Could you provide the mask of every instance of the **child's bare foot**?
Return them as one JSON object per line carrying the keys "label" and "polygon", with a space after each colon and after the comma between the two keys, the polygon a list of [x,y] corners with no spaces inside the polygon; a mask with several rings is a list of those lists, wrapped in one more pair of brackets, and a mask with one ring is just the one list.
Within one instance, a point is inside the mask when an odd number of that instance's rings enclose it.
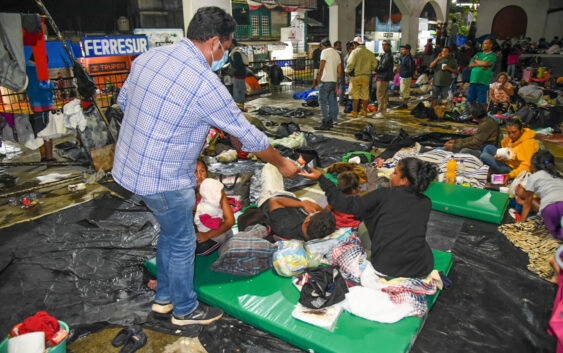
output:
{"label": "child's bare foot", "polygon": [[157,284],[157,280],[149,280],[148,284],[147,282],[147,287],[151,289],[152,290],[156,290]]}

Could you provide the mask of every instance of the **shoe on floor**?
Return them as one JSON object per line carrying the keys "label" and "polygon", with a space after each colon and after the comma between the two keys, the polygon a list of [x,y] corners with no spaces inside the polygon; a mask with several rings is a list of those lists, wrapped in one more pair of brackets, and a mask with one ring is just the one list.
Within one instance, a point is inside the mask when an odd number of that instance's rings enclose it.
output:
{"label": "shoe on floor", "polygon": [[151,309],[153,313],[165,315],[171,313],[171,312],[173,309],[173,305],[170,303],[165,304],[153,303]]}
{"label": "shoe on floor", "polygon": [[314,127],[315,130],[330,130],[333,126],[332,122],[330,121],[322,121],[321,125],[317,126]]}
{"label": "shoe on floor", "polygon": [[403,104],[397,108],[402,109],[406,109],[408,110],[409,108],[407,104]]}
{"label": "shoe on floor", "polygon": [[207,325],[219,319],[223,316],[223,310],[204,304],[200,302],[195,310],[192,313],[179,317],[173,314],[171,320],[172,324],[179,326],[194,325]]}
{"label": "shoe on floor", "polygon": [[142,330],[140,326],[136,325],[132,326],[126,327],[119,331],[117,335],[115,336],[111,342],[114,347],[119,347],[125,345],[132,336],[139,334]]}
{"label": "shoe on floor", "polygon": [[129,337],[127,341],[124,345],[123,347],[120,351],[120,353],[133,353],[137,351],[146,345],[147,341],[147,337],[145,333],[144,333],[141,328],[139,331]]}
{"label": "shoe on floor", "polygon": [[347,117],[354,117],[352,118],[358,117],[358,112],[352,112],[348,114],[347,113]]}
{"label": "shoe on floor", "polygon": [[379,112],[374,116],[377,118],[384,118],[384,114],[380,112]]}
{"label": "shoe on floor", "polygon": [[368,116],[368,112],[363,110],[361,111],[360,111],[359,115],[366,117]]}

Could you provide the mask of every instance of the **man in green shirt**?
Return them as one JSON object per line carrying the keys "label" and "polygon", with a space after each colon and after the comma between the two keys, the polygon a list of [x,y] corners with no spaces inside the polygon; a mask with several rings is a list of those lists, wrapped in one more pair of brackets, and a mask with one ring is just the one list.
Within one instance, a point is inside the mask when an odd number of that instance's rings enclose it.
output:
{"label": "man in green shirt", "polygon": [[455,59],[450,54],[450,47],[443,47],[442,51],[430,65],[430,67],[434,70],[432,94],[432,107],[436,106],[438,98],[440,99],[440,105],[443,99],[447,99],[450,87],[453,81],[452,74],[457,72],[458,65]]}
{"label": "man in green shirt", "polygon": [[477,53],[471,60],[468,67],[472,68],[471,74],[469,91],[467,99],[467,103],[471,103],[476,102],[486,104],[488,94],[489,86],[491,82],[492,72],[496,59],[495,55],[492,51],[493,41],[489,38],[484,40],[482,47],[482,52]]}

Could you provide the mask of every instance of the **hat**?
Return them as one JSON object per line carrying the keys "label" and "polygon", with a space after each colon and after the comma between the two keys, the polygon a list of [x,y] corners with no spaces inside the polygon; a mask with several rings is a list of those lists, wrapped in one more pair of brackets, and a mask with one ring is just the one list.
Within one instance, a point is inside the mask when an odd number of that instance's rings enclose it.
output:
{"label": "hat", "polygon": [[411,46],[408,44],[404,44],[406,45],[403,45],[399,48],[403,48],[406,49],[410,51],[411,50]]}
{"label": "hat", "polygon": [[353,41],[354,42],[358,43],[358,44],[362,45],[364,41],[363,41],[362,37],[358,36],[354,38]]}
{"label": "hat", "polygon": [[322,46],[331,47],[331,43],[329,39],[328,38],[326,38],[324,39],[320,42],[321,47]]}

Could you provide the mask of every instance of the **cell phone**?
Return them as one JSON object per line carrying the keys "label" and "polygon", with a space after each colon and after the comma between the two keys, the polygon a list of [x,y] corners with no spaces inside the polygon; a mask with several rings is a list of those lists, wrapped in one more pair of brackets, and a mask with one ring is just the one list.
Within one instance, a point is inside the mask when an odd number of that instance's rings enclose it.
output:
{"label": "cell phone", "polygon": [[304,165],[301,169],[305,170],[306,172],[310,173],[312,172],[308,165],[306,165],[308,164]]}

